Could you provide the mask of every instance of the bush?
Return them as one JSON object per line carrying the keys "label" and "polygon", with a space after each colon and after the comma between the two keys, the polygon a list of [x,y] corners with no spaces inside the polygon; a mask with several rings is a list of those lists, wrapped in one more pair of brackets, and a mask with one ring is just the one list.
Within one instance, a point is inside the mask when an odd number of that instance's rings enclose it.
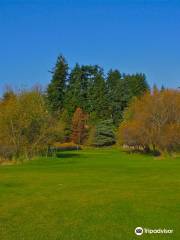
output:
{"label": "bush", "polygon": [[78,145],[72,142],[62,143],[57,143],[59,142],[55,143],[54,143],[52,147],[51,148],[51,149],[56,151],[60,150],[64,150],[62,151],[67,150],[81,150],[81,147]]}
{"label": "bush", "polygon": [[0,156],[2,160],[12,160],[14,155],[15,150],[14,146],[2,145],[0,145]]}

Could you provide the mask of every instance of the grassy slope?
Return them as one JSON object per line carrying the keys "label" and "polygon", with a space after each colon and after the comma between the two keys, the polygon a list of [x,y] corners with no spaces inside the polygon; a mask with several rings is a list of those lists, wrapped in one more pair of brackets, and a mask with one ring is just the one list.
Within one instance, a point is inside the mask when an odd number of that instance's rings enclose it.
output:
{"label": "grassy slope", "polygon": [[[60,158],[39,159],[22,165],[14,166],[0,166],[0,240],[93,240],[111,240],[120,239],[124,240],[143,239],[180,239],[180,225],[179,221],[180,217],[180,197],[179,193],[180,185],[180,180],[179,176],[180,168],[180,159],[168,159],[164,160],[156,159],[150,156],[123,153],[115,149],[111,150],[91,150],[67,153],[62,154]],[[137,226],[156,228],[173,228],[176,232],[171,236],[164,235],[145,235],[136,237],[133,229]]]}

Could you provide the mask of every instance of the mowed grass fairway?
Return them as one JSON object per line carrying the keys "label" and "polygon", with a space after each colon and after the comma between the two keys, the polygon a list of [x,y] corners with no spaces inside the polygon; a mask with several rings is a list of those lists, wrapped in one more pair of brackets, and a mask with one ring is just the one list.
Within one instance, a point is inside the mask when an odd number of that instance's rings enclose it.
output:
{"label": "mowed grass fairway", "polygon": [[[137,154],[129,154],[116,149],[108,149],[98,150],[93,149],[74,152],[61,152],[57,158],[40,158],[21,165],[7,166],[0,166],[0,240],[109,240],[158,239],[180,239],[180,158],[169,158],[163,159]],[[136,236],[133,229],[138,226],[149,228],[163,228],[174,229],[174,233],[171,235],[160,234]]]}

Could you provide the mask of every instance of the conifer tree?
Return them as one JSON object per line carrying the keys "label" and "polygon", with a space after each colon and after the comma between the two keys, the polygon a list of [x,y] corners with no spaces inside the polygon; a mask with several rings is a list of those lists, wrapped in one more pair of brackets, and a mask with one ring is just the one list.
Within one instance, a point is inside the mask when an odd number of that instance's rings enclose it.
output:
{"label": "conifer tree", "polygon": [[122,88],[122,84],[121,75],[119,71],[117,70],[111,70],[108,72],[106,84],[107,88],[108,100],[108,104],[109,108],[108,109],[109,113],[109,117],[112,119],[114,124],[118,124],[122,114],[122,104],[123,96],[121,92]]}
{"label": "conifer tree", "polygon": [[126,81],[130,96],[129,97],[130,99],[135,96],[137,96],[137,97],[142,95],[146,92],[150,90],[148,83],[147,83],[145,74],[139,73],[137,73],[135,74],[130,75],[130,74],[124,76],[124,80]]}
{"label": "conifer tree", "polygon": [[94,66],[94,72],[93,77],[91,80],[89,90],[89,94],[88,92],[89,97],[90,113],[93,113],[94,115],[94,120],[102,119],[106,119],[108,116],[109,115],[108,110],[108,105],[107,92],[106,85],[103,72],[103,69],[98,66]]}
{"label": "conifer tree", "polygon": [[81,107],[80,98],[81,85],[82,71],[80,66],[78,65],[80,64],[76,64],[74,68],[72,70],[69,77],[69,82],[67,88],[67,90],[65,96],[65,107],[67,110],[70,117],[71,118],[73,114],[77,107]]}
{"label": "conifer tree", "polygon": [[62,55],[60,55],[57,60],[55,67],[52,72],[52,79],[47,89],[47,98],[49,107],[52,112],[54,112],[61,111],[63,107],[64,102],[64,98],[66,86],[67,77],[68,73],[68,65],[65,59]]}

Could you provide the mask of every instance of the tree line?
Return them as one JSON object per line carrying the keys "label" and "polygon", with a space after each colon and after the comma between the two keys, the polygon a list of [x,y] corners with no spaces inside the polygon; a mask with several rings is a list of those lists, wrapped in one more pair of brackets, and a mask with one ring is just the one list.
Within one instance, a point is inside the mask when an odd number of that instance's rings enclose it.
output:
{"label": "tree line", "polygon": [[103,69],[97,65],[82,65],[76,64],[70,72],[67,62],[63,56],[59,56],[56,64],[52,71],[52,78],[47,90],[47,97],[49,108],[52,112],[58,113],[66,110],[69,117],[72,117],[73,114],[78,107],[88,114],[91,120],[94,121],[103,120],[111,118],[114,124],[117,126],[122,116],[123,111],[133,97],[143,95],[145,92],[150,90],[144,74],[121,74],[119,70],[110,70],[105,77]]}
{"label": "tree line", "polygon": [[[48,107],[51,112],[56,115],[61,115],[61,119],[65,122],[64,139],[68,142],[73,134],[73,126],[72,122],[75,117],[77,122],[77,115],[81,112],[83,113],[78,116],[82,116],[82,122],[78,125],[89,125],[85,127],[79,127],[79,134],[81,137],[77,134],[77,140],[73,138],[74,142],[81,144],[87,143],[97,146],[109,145],[115,142],[115,129],[118,127],[119,123],[122,119],[124,110],[132,99],[143,95],[146,91],[150,91],[150,88],[146,80],[145,74],[140,73],[132,74],[123,74],[118,70],[110,70],[106,75],[101,67],[97,65],[84,65],[80,66],[78,63],[70,70],[67,62],[63,56],[59,56],[55,66],[52,71],[52,78],[50,83],[47,88],[46,94]],[[82,115],[86,115],[86,121],[83,120],[84,116]]]}
{"label": "tree line", "polygon": [[10,89],[5,92],[0,100],[0,157],[5,159],[18,158],[29,158],[39,154],[48,155],[52,146],[64,143],[92,146],[96,147],[109,146],[118,143],[129,148],[140,149],[144,151],[179,151],[180,145],[180,90],[171,90],[163,88],[159,90],[155,87],[151,90],[143,73],[129,74],[125,74],[116,69],[110,70],[105,74],[103,68],[97,65],[82,65],[76,64],[71,70],[64,56],[59,56],[55,65],[51,72],[52,76],[49,84],[45,89],[35,88],[16,92]]}

